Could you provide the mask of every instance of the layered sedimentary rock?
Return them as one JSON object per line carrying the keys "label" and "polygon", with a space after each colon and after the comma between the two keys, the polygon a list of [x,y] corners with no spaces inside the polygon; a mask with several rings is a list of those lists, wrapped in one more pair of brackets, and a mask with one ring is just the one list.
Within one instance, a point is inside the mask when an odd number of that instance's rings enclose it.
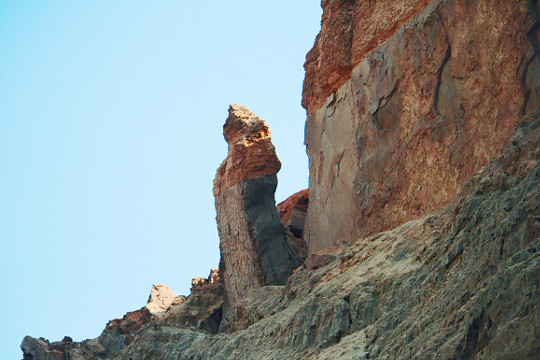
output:
{"label": "layered sedimentary rock", "polygon": [[366,55],[394,34],[402,25],[424,9],[432,0],[412,0],[402,1],[388,0],[368,1],[358,0],[348,1],[324,0],[320,3],[324,11],[322,16],[320,32],[316,38],[314,46],[306,56],[302,103],[309,116],[313,115],[316,110],[324,106],[328,96],[350,79],[352,69],[362,61]]}
{"label": "layered sedimentary rock", "polygon": [[294,269],[300,265],[303,259],[296,256],[290,247],[285,230],[280,221],[274,198],[277,182],[277,174],[281,165],[275,153],[268,125],[261,119],[244,107],[232,104],[224,128],[224,136],[229,146],[228,156],[218,169],[214,184],[214,190],[221,255],[220,268],[223,277],[229,304],[233,307],[249,290],[266,285],[280,285],[285,283]]}
{"label": "layered sedimentary rock", "polygon": [[307,56],[303,103],[308,113],[305,138],[310,165],[310,204],[304,232],[311,252],[341,241],[350,243],[360,237],[388,229],[442,207],[458,193],[465,181],[499,151],[522,115],[537,108],[539,99],[540,67],[537,54],[537,7],[536,2],[496,0],[465,1],[461,0],[414,1],[331,1],[323,1],[324,12],[321,31],[313,49]]}

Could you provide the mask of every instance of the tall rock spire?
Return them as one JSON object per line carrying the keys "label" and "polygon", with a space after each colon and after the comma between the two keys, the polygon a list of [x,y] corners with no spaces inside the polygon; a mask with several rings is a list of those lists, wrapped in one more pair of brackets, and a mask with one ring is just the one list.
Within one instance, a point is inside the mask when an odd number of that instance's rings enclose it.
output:
{"label": "tall rock spire", "polygon": [[277,184],[276,173],[280,170],[281,164],[275,153],[268,125],[261,119],[244,107],[232,104],[229,109],[229,115],[224,126],[224,136],[229,146],[228,155],[219,168],[214,183],[214,192],[221,253],[220,270],[224,279],[228,300],[233,307],[241,297],[251,289],[267,285],[277,285],[284,284],[294,269],[302,263],[302,259],[294,255],[287,241],[287,234],[280,220],[274,197]]}

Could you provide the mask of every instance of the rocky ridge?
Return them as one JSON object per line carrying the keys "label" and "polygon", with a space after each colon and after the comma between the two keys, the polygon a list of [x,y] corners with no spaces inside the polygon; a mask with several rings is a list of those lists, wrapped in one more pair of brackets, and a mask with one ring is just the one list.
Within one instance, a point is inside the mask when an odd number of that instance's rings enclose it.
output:
{"label": "rocky ridge", "polygon": [[[315,254],[296,270],[285,286],[266,286],[251,290],[239,303],[237,322],[226,333],[214,334],[192,323],[182,325],[166,320],[153,322],[142,327],[129,344],[112,356],[105,353],[104,336],[78,344],[63,342],[51,344],[27,337],[22,345],[28,359],[200,359],[374,359],[448,358],[452,359],[535,358],[540,349],[537,333],[539,328],[540,222],[538,211],[540,200],[540,111],[525,118],[500,154],[467,181],[457,198],[439,211],[409,222],[395,229],[361,239],[351,246],[334,246]],[[47,358],[35,348],[48,348]],[[196,294],[192,293],[186,302],[176,307],[185,307]]]}
{"label": "rocky ridge", "polygon": [[452,359],[535,358],[540,351],[539,332],[540,214],[540,114],[539,9],[536,1],[465,0],[365,1],[322,0],[323,20],[314,48],[306,57],[303,104],[307,111],[305,141],[310,164],[310,187],[275,207],[274,194],[279,168],[268,125],[244,107],[231,105],[223,134],[229,145],[228,156],[218,170],[214,184],[221,255],[220,267],[205,278],[193,279],[189,297],[177,297],[165,287],[154,286],[147,306],[110,322],[98,338],[75,343],[68,336],[58,343],[26,336],[21,346],[25,359],[335,359],[382,359],[447,358]]}

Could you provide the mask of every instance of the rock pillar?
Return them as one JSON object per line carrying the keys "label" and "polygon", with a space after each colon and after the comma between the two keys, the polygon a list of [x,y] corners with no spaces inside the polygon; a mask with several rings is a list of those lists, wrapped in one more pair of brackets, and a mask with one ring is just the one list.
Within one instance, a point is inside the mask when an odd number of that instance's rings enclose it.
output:
{"label": "rock pillar", "polygon": [[287,235],[279,217],[274,198],[277,181],[276,173],[280,170],[281,164],[275,153],[268,125],[261,119],[244,107],[232,104],[224,128],[224,136],[229,146],[228,155],[219,168],[214,183],[214,192],[221,252],[220,271],[223,275],[228,302],[234,306],[240,298],[251,289],[268,285],[280,285],[285,283],[294,269],[302,263],[302,259],[294,255],[287,241]]}

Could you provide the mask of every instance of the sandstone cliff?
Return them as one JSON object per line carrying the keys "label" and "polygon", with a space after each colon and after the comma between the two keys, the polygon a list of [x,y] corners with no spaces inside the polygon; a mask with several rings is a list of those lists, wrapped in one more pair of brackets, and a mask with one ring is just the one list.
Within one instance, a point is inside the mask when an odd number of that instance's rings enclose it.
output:
{"label": "sandstone cliff", "polygon": [[305,142],[310,164],[309,190],[297,193],[276,207],[274,197],[280,163],[276,156],[267,124],[244,107],[232,105],[223,132],[229,147],[228,156],[218,170],[214,184],[221,255],[220,269],[212,270],[208,278],[195,278],[189,297],[177,297],[168,289],[155,285],[147,306],[110,322],[98,338],[75,343],[68,337],[58,343],[26,337],[21,345],[25,359],[397,359],[432,358],[465,359],[534,359],[540,352],[539,332],[540,226],[540,80],[539,43],[540,11],[536,0],[417,0],[405,1],[323,0],[321,31],[306,59],[303,104],[307,111]]}
{"label": "sandstone cliff", "polygon": [[321,32],[307,57],[303,104],[308,114],[305,139],[310,165],[310,201],[305,232],[311,253],[337,241],[352,242],[359,237],[390,229],[404,222],[440,208],[456,196],[465,181],[499,151],[522,116],[538,107],[540,86],[536,16],[538,12],[536,2],[496,0],[490,1],[437,0],[433,1],[323,1],[324,12]]}

